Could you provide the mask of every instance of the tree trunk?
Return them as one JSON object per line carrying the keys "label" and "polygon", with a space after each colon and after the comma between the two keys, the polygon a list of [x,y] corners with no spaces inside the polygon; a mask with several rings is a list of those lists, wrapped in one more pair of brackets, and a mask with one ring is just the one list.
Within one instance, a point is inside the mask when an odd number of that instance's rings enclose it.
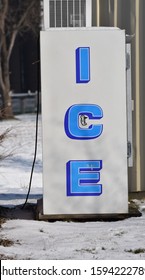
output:
{"label": "tree trunk", "polygon": [[10,83],[9,66],[9,61],[7,49],[6,42],[6,40],[3,35],[2,39],[3,47],[1,51],[1,61],[0,59],[1,65],[0,64],[1,72],[1,77],[0,82],[1,80],[2,96],[2,103],[1,114],[1,118],[7,119],[12,118],[14,117],[12,107],[12,102],[10,94]]}
{"label": "tree trunk", "polygon": [[2,114],[2,118],[5,119],[9,119],[14,117],[12,108],[12,104],[11,99],[10,92],[7,88],[4,93],[3,91],[3,101]]}
{"label": "tree trunk", "polygon": [[9,62],[7,61],[6,60],[4,69],[5,75],[5,79],[4,77],[5,83],[5,91],[3,92],[4,110],[4,117],[7,118],[12,118],[13,116],[12,107],[12,103],[10,93],[10,83],[9,68]]}
{"label": "tree trunk", "polygon": [[9,68],[9,64],[7,60],[5,60],[3,64],[3,74],[4,72],[3,79],[2,98],[2,102],[1,117],[5,119],[13,118],[14,117],[12,107],[12,102],[10,92],[10,85]]}

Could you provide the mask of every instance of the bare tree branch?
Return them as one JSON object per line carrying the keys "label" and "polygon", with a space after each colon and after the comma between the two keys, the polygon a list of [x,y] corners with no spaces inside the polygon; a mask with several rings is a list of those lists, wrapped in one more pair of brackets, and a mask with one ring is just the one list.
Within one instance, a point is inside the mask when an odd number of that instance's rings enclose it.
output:
{"label": "bare tree branch", "polygon": [[2,5],[3,3],[3,8],[0,15],[0,29],[3,34],[5,30],[5,21],[6,15],[8,11],[8,0],[3,0],[2,3],[3,1]]}
{"label": "bare tree branch", "polygon": [[7,129],[1,134],[0,135],[0,147],[4,141],[8,136],[8,135],[11,130],[9,127],[8,129]]}
{"label": "bare tree branch", "polygon": [[10,43],[8,50],[8,57],[7,55],[8,61],[9,61],[11,54],[15,41],[18,31],[16,30],[12,33]]}
{"label": "bare tree branch", "polygon": [[0,63],[0,84],[3,91],[5,88],[4,82],[3,79],[2,71],[1,62]]}
{"label": "bare tree branch", "polygon": [[[0,85],[3,91],[5,88],[3,77],[2,64],[2,60],[1,53],[2,45],[0,45]],[[2,38],[2,36],[0,37]],[[0,40],[2,41],[2,39]],[[1,43],[2,43],[3,42],[1,42]]]}
{"label": "bare tree branch", "polygon": [[12,117],[13,115],[12,111],[11,98],[9,94],[10,90],[11,90],[10,85],[10,80],[9,65],[10,59],[17,35],[25,33],[27,31],[32,31],[32,33],[38,33],[40,21],[40,0],[0,0],[0,90],[2,90],[3,104],[3,112],[5,112],[5,115]]}
{"label": "bare tree branch", "polygon": [[25,21],[27,17],[29,12],[32,8],[36,2],[37,1],[33,0],[29,6],[27,8],[25,12],[21,18],[20,19],[17,25],[16,24],[16,28],[19,30],[22,26],[23,27]]}
{"label": "bare tree branch", "polygon": [[[8,133],[10,133],[12,129],[7,129],[1,134],[0,135],[0,149],[1,147],[3,151],[3,144],[7,138],[11,135]],[[2,153],[0,151],[0,161],[5,159],[10,156],[12,156],[12,150],[10,153],[9,151],[5,149]]]}

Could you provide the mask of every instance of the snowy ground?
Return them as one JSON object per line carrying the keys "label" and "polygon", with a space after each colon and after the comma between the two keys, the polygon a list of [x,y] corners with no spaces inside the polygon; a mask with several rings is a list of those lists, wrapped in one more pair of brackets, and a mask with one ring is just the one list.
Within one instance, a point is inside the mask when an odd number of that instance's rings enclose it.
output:
{"label": "snowy ground", "polygon": [[[83,260],[87,259],[91,260],[100,259],[132,259],[145,260],[145,201],[136,201],[139,206],[142,213],[141,217],[127,219],[122,221],[112,222],[88,222],[84,223],[62,222],[48,223],[48,222],[24,219],[10,219],[1,225],[0,236],[0,254],[1,258],[11,259],[44,259],[49,260],[78,259]],[[35,115],[23,115],[17,117],[17,120],[9,121],[3,121],[0,123],[1,127],[1,132],[8,128],[12,128],[9,137],[0,149],[0,153],[5,152],[13,152],[12,156],[0,162],[0,205],[13,208],[14,206],[23,204],[25,200],[29,182],[30,175],[34,152],[35,128]],[[42,164],[41,141],[41,116],[39,122],[38,149],[37,156],[29,202],[36,203],[37,199],[42,197]]]}
{"label": "snowy ground", "polygon": [[[33,160],[34,152],[35,130],[35,123],[36,115],[19,115],[16,120],[8,121],[2,121],[0,124],[1,129],[1,133],[8,128],[12,129],[11,130],[7,139],[0,148],[0,153],[7,154],[12,153],[12,155],[0,163],[0,195],[1,205],[9,205],[9,206],[20,203],[20,204],[24,202],[26,195],[28,187],[30,176],[31,168]],[[35,170],[33,178],[33,186],[31,190],[31,193],[29,202],[33,202],[36,201],[36,197],[42,197],[42,163],[41,140],[41,120],[39,120],[38,146],[37,153],[37,158],[35,166]]]}

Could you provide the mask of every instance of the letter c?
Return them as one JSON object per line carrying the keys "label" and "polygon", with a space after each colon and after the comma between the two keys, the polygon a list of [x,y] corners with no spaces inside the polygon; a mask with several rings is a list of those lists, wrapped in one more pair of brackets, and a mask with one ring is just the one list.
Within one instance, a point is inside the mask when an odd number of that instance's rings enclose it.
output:
{"label": "letter c", "polygon": [[[95,104],[76,104],[69,107],[69,108],[66,113],[65,116],[64,124],[65,132],[68,137],[72,139],[81,140],[88,140],[93,139],[99,137],[102,133],[103,129],[103,125],[101,124],[96,124],[96,120],[100,120],[103,116],[103,112],[101,107]],[[82,127],[80,124],[81,121]]]}

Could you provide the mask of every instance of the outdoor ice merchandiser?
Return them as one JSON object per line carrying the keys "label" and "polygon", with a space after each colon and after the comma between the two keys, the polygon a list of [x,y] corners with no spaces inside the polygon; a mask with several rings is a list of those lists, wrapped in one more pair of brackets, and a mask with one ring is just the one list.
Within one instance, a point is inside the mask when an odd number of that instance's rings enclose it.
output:
{"label": "outdoor ice merchandiser", "polygon": [[110,214],[128,213],[128,205],[127,140],[126,77],[126,42],[125,31],[117,28],[97,28],[93,27],[73,28],[49,28],[41,33],[41,68],[42,90],[42,114],[43,136],[43,183],[44,187],[43,198],[43,215]]}
{"label": "outdoor ice merchandiser", "polygon": [[92,27],[92,0],[62,0],[58,1],[52,0],[44,0],[44,31],[41,31],[41,61],[42,107],[43,147],[43,214],[53,217],[69,215],[78,215],[108,214],[128,213],[128,166],[132,166],[132,130],[131,126],[132,120],[131,88],[130,45],[126,43],[125,31],[117,28],[106,27],[102,28]]}

